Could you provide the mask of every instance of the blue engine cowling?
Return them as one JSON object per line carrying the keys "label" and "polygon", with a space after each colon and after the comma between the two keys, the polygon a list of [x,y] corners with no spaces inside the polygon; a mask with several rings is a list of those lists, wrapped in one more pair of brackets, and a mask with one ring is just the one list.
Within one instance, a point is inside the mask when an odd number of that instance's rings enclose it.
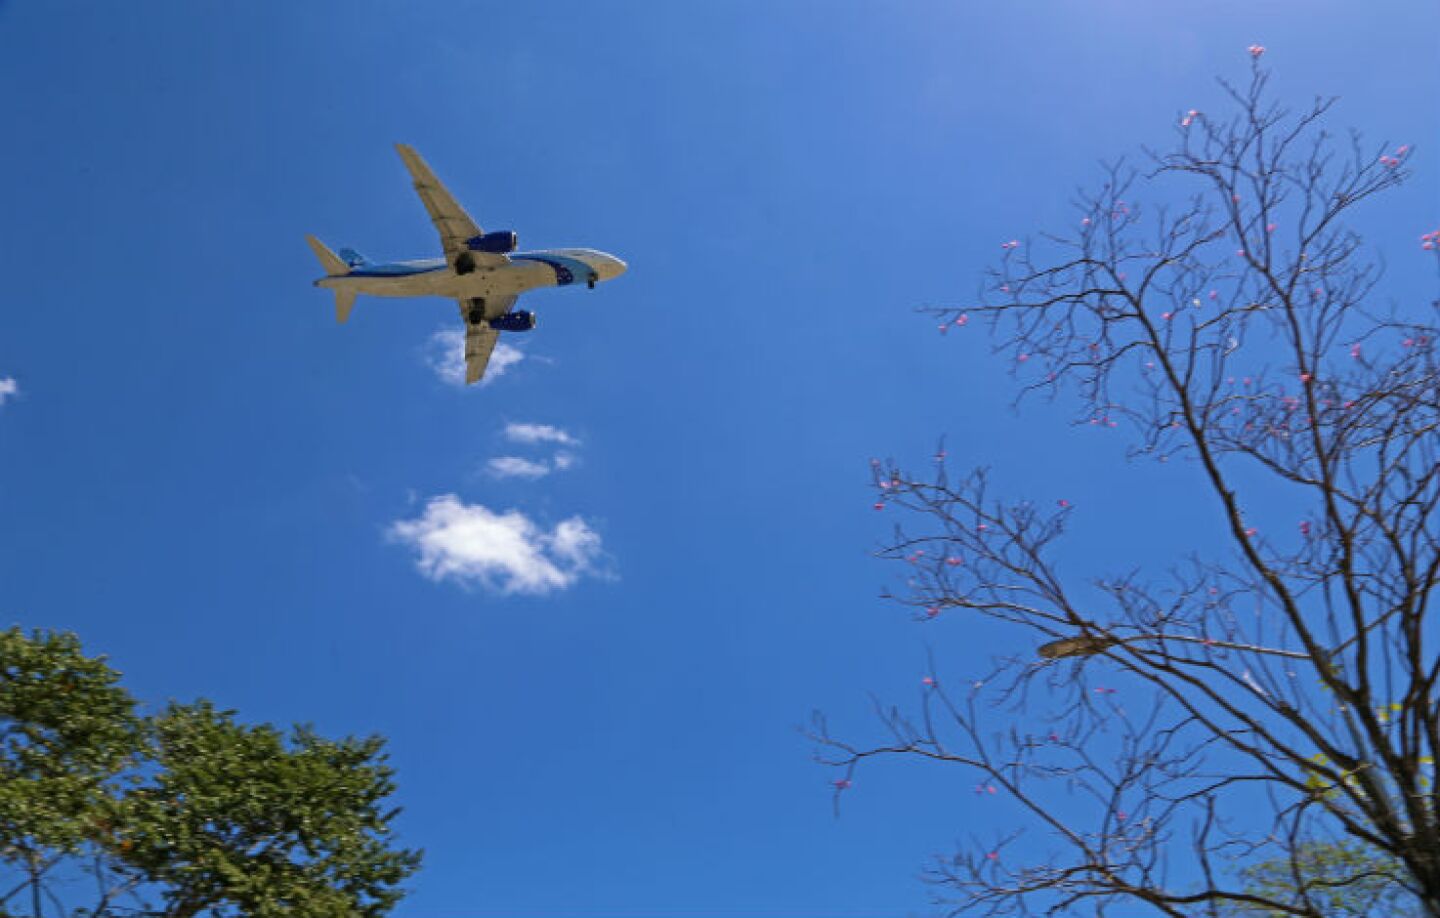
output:
{"label": "blue engine cowling", "polygon": [[471,238],[466,242],[467,248],[473,251],[500,254],[506,254],[514,251],[518,245],[518,235],[512,231],[496,231],[479,235]]}
{"label": "blue engine cowling", "polygon": [[537,322],[535,314],[524,310],[517,310],[489,320],[489,326],[493,329],[500,331],[519,332],[532,330],[536,326]]}

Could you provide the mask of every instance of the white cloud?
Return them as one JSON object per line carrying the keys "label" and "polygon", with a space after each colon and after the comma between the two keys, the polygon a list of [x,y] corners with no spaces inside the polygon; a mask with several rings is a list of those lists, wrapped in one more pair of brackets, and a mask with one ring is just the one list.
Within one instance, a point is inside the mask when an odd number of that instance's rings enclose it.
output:
{"label": "white cloud", "polygon": [[520,349],[503,342],[499,342],[493,351],[484,376],[479,384],[486,385],[503,374],[513,365],[524,359],[525,355]]}
{"label": "white cloud", "polygon": [[569,451],[561,450],[556,453],[553,460],[553,468],[557,471],[564,471],[574,466],[578,461],[578,457]]}
{"label": "white cloud", "polygon": [[504,431],[507,438],[515,442],[531,444],[552,442],[563,445],[577,445],[578,441],[564,430],[550,425],[512,422],[507,424]]}
{"label": "white cloud", "polygon": [[14,378],[6,377],[0,377],[0,406],[9,398],[18,395],[19,391],[18,383]]}
{"label": "white cloud", "polygon": [[[465,386],[466,369],[464,360],[465,336],[463,329],[446,327],[436,331],[431,337],[427,346],[425,358],[427,364],[445,383],[459,387]],[[496,345],[479,385],[486,386],[504,374],[512,366],[524,358],[524,352],[502,341]]]}
{"label": "white cloud", "polygon": [[430,498],[420,518],[398,521],[390,527],[389,536],[412,547],[418,552],[417,567],[424,576],[438,583],[449,579],[465,586],[476,585],[506,594],[545,594],[570,587],[583,575],[604,575],[596,568],[602,556],[601,539],[580,516],[570,517],[547,531],[516,509],[499,514],[479,504],[465,504],[453,493]]}
{"label": "white cloud", "polygon": [[[507,478],[514,477],[535,479],[548,475],[552,468],[542,462],[535,462],[518,456],[498,456],[490,459],[487,465],[487,470],[497,478]],[[557,461],[556,469],[561,468]]]}

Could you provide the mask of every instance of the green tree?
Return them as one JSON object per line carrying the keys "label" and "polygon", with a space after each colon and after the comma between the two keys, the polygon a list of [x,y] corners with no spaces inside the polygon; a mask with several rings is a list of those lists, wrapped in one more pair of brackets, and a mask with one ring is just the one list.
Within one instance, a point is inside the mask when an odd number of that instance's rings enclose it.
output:
{"label": "green tree", "polygon": [[17,628],[0,633],[0,801],[0,865],[20,878],[18,884],[0,888],[0,908],[8,908],[11,900],[28,891],[31,914],[41,915],[46,878],[62,860],[78,853],[93,834],[94,820],[113,798],[122,773],[136,765],[143,741],[142,727],[129,694],[117,684],[119,676],[101,658],[84,657],[78,640],[72,634],[22,634]]}
{"label": "green tree", "polygon": [[6,740],[0,752],[0,867],[13,876],[0,891],[0,916],[95,918],[108,915],[197,916],[378,916],[388,913],[403,894],[400,884],[418,868],[420,853],[395,846],[389,825],[399,810],[385,806],[395,787],[379,737],[327,740],[304,726],[285,733],[269,725],[249,726],[204,701],[171,705],[160,714],[143,718],[103,658],[86,658],[73,634],[22,633],[16,628],[0,634],[0,727]]}

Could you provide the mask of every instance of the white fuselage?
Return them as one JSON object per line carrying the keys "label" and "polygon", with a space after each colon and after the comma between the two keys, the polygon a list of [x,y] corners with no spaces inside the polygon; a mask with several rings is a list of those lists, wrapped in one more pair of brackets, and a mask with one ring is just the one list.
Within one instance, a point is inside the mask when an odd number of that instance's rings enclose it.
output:
{"label": "white fuselage", "polygon": [[503,263],[480,263],[467,273],[459,273],[443,259],[430,259],[382,264],[359,263],[345,275],[330,275],[315,282],[320,287],[382,297],[410,297],[433,296],[464,300],[514,296],[537,288],[575,284],[592,284],[614,278],[626,270],[625,263],[612,255],[594,250],[577,248],[518,252],[501,256]]}

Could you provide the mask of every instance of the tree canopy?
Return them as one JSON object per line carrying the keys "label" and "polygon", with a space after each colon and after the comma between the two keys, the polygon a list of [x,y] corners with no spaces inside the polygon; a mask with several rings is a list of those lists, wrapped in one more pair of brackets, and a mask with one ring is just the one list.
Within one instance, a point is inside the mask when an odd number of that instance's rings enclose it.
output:
{"label": "tree canopy", "polygon": [[385,803],[396,787],[379,737],[327,740],[305,726],[284,732],[270,725],[249,726],[207,701],[170,705],[156,715],[143,715],[103,657],[87,657],[74,634],[0,631],[0,845],[0,915],[153,916],[379,916],[387,913],[403,894],[402,884],[419,866],[420,852],[397,847],[390,824],[399,811]]}

